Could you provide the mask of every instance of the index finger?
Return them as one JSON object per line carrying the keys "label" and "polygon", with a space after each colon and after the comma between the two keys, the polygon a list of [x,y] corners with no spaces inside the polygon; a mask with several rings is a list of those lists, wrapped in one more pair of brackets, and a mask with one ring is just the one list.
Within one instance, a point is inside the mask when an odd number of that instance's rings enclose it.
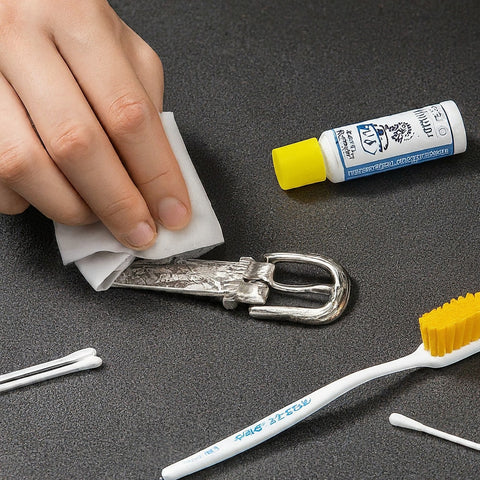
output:
{"label": "index finger", "polygon": [[[122,47],[113,34],[106,38],[102,36],[102,42],[89,41],[85,44],[76,36],[69,35],[61,25],[55,36],[57,47],[70,68],[134,182],[144,198],[153,217],[167,228],[174,229],[182,228],[190,221],[191,207],[187,189],[182,174],[164,131],[157,109],[139,79]],[[152,50],[149,61],[160,65],[156,70],[161,74],[161,63]],[[163,84],[163,78],[158,78],[160,89]]]}

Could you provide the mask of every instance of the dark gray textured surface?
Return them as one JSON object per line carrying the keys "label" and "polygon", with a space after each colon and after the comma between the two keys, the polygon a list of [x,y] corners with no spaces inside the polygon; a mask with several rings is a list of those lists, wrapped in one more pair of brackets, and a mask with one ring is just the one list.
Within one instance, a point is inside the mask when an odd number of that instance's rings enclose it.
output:
{"label": "dark gray textured surface", "polygon": [[[103,368],[0,395],[0,479],[158,479],[162,468],[232,433],[347,373],[410,353],[421,343],[416,319],[423,313],[465,292],[480,290],[479,247],[480,128],[478,123],[480,60],[480,7],[478,1],[367,2],[261,1],[186,1],[120,0],[111,2],[121,17],[152,45],[164,62],[166,81],[165,109],[174,111],[184,139],[222,225],[227,243],[210,256],[230,260],[271,251],[319,252],[342,262],[354,281],[353,299],[344,318],[322,329],[251,320],[245,311],[227,312],[219,305],[187,298],[124,290],[94,293],[74,267],[62,267],[51,224],[34,210],[17,217],[0,217],[0,328],[1,336],[0,373],[35,364],[87,346],[95,346],[105,362]],[[191,477],[201,479],[260,478],[264,479],[417,478],[478,478],[479,454],[434,438],[390,427],[387,416],[396,410],[439,428],[479,441],[480,355],[443,370],[421,370],[380,379],[358,388],[292,429],[257,448]],[[434,103],[454,98],[463,113],[469,142],[466,154],[342,184],[322,183],[285,194],[277,185],[270,159],[271,148],[320,134],[324,129]]]}

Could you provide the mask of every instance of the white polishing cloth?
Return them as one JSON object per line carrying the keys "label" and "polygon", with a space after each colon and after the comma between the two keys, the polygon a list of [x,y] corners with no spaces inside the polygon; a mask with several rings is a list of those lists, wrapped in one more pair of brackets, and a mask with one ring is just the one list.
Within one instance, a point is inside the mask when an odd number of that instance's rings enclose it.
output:
{"label": "white polishing cloth", "polygon": [[189,192],[192,209],[192,219],[187,227],[179,231],[171,231],[159,226],[157,241],[151,248],[140,252],[129,249],[118,242],[101,222],[85,226],[71,226],[55,223],[55,230],[57,242],[64,264],[75,262],[80,271],[93,288],[98,291],[108,289],[123,270],[131,264],[136,257],[150,259],[169,261],[175,257],[187,257],[192,258],[201,255],[224,241],[221,228],[206,193],[193,165],[175,121],[173,113],[164,111],[160,116],[170,144],[179,164]]}

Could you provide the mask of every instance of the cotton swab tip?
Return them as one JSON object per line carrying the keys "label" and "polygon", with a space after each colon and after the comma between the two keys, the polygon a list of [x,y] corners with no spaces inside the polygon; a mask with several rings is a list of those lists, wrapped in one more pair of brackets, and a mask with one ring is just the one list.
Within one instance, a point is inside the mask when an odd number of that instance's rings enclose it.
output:
{"label": "cotton swab tip", "polygon": [[420,430],[424,427],[421,423],[403,415],[398,413],[392,413],[389,417],[390,423],[394,426],[416,430]]}
{"label": "cotton swab tip", "polygon": [[85,348],[72,353],[62,358],[62,360],[70,362],[78,361],[79,360],[86,357],[95,356],[97,352],[94,348],[88,347],[90,348]]}
{"label": "cotton swab tip", "polygon": [[90,356],[85,358],[78,361],[71,365],[73,367],[71,371],[78,371],[97,368],[102,365],[102,360],[100,357],[96,356]]}

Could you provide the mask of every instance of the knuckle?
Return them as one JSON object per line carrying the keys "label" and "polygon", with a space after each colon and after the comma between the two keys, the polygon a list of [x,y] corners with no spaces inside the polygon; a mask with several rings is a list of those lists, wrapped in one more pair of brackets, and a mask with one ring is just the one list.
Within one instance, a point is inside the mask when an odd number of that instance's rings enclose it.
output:
{"label": "knuckle", "polygon": [[21,144],[11,144],[0,149],[0,178],[9,185],[14,185],[21,182],[30,174],[31,156]]}
{"label": "knuckle", "polygon": [[131,194],[126,194],[121,196],[115,200],[104,206],[97,212],[99,217],[103,219],[103,220],[107,220],[122,216],[126,218],[131,217],[132,213],[137,210],[137,199],[135,195]]}
{"label": "knuckle", "polygon": [[8,46],[5,50],[9,47],[14,51],[18,51],[18,47],[32,31],[39,31],[39,13],[43,6],[39,1],[33,2],[30,0],[2,0],[0,3],[0,35],[3,47]]}
{"label": "knuckle", "polygon": [[94,136],[92,131],[85,125],[72,123],[65,123],[59,127],[57,132],[49,142],[49,151],[54,161],[63,162],[73,159],[77,159],[86,156],[90,151]]}
{"label": "knuckle", "polygon": [[6,35],[7,37],[10,31],[16,30],[16,26],[20,19],[20,13],[18,8],[10,1],[4,1],[0,3],[0,35],[2,36]]}
{"label": "knuckle", "polygon": [[137,187],[146,187],[150,185],[154,184],[159,181],[167,181],[171,180],[172,170],[170,169],[165,169],[154,174],[151,174],[143,178],[139,178],[136,183]]}
{"label": "knuckle", "polygon": [[113,135],[126,135],[130,133],[134,134],[138,132],[151,116],[151,109],[146,98],[137,98],[127,94],[119,97],[111,104],[109,113],[110,113],[111,128]]}

